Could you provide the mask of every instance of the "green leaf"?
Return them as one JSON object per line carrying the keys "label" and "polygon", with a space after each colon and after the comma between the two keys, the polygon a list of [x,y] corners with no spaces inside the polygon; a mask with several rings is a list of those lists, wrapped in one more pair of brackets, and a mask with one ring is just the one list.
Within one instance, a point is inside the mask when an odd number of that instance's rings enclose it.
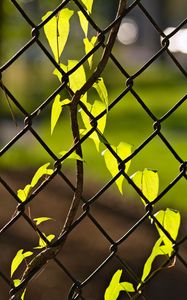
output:
{"label": "green leaf", "polygon": [[158,255],[165,255],[165,254],[162,250],[161,252],[160,246],[162,242],[162,238],[159,238],[155,244],[152,250],[151,254],[144,265],[143,273],[142,275],[141,282],[138,287],[138,289],[141,285],[143,283],[150,273],[151,272],[152,264],[155,259]]}
{"label": "green leaf", "polygon": [[64,105],[65,106],[69,104],[72,101],[68,99],[60,100],[60,95],[57,95],[54,100],[52,107],[51,116],[51,134],[52,136],[55,127],[62,111]]}
{"label": "green leaf", "polygon": [[51,163],[47,163],[43,165],[36,171],[36,172],[32,179],[31,183],[31,187],[34,187],[38,182],[41,178],[42,176],[46,175],[50,175],[55,171],[52,169],[48,169],[48,167],[50,164]]}
{"label": "green leaf", "polygon": [[96,90],[102,102],[105,103],[107,111],[108,109],[108,94],[104,81],[102,77],[99,77],[97,81],[95,82],[93,86]]}
{"label": "green leaf", "polygon": [[89,23],[87,19],[82,12],[83,11],[78,11],[78,15],[81,27],[84,33],[85,37],[87,37],[88,31],[88,29]]}
{"label": "green leaf", "polygon": [[[54,55],[56,61],[59,62],[59,59],[62,53],[67,41],[69,33],[70,28],[69,23],[70,19],[72,16],[74,12],[73,11],[68,9],[69,8],[64,8],[55,16],[50,19],[44,26],[44,31],[49,43],[51,49]],[[42,18],[42,22],[43,21],[48,17],[51,15],[52,11],[48,11]]]}
{"label": "green leaf", "polygon": [[25,252],[24,254],[23,251],[25,250],[21,249],[16,253],[16,254],[13,260],[12,259],[11,268],[11,277],[12,277],[14,273],[25,258],[30,256],[34,253],[30,251]]}
{"label": "green leaf", "polygon": [[108,287],[105,292],[104,299],[105,300],[117,300],[118,297],[121,291],[129,292],[133,292],[135,291],[133,286],[132,283],[128,282],[120,282],[120,279],[122,274],[122,270],[117,270],[113,276]]}
{"label": "green leaf", "polygon": [[60,100],[60,95],[57,95],[54,100],[52,107],[51,116],[51,136],[53,132],[57,122],[59,118],[62,111],[62,104]]}
{"label": "green leaf", "polygon": [[122,286],[123,290],[130,293],[131,292],[135,292],[135,290],[133,284],[129,282],[121,282],[120,285]]}
{"label": "green leaf", "polygon": [[20,189],[17,191],[17,195],[22,202],[24,202],[27,198],[32,187],[29,183],[28,185],[26,185],[24,189]]}
{"label": "green leaf", "polygon": [[[175,240],[176,240],[180,226],[181,218],[179,211],[174,210],[167,208],[165,211],[161,210],[157,213],[154,215],[159,222],[170,235],[174,241]],[[156,224],[155,224],[159,234],[162,239],[163,242],[166,247],[166,255],[167,253],[170,257],[171,255],[173,250],[172,246],[173,246],[171,241],[170,240],[165,234],[160,227]]]}
{"label": "green leaf", "polygon": [[[40,236],[39,241],[39,245],[33,248],[36,249],[41,249],[47,247],[47,244]],[[44,232],[43,234],[50,243],[55,237],[55,235],[53,234],[48,235],[48,237]]]}
{"label": "green leaf", "polygon": [[[87,108],[95,118],[97,116],[105,109],[105,104],[99,101],[97,99],[92,106],[90,103],[86,103],[86,106]],[[90,123],[90,119],[88,115],[81,109],[80,111],[84,125],[85,125],[85,129],[81,129],[80,132],[81,135],[85,135],[92,127]],[[105,128],[106,122],[106,113],[103,117],[98,120],[97,125],[97,129],[101,132],[99,133],[103,134]],[[97,132],[93,132],[89,137],[90,138],[94,141],[97,151],[99,152],[100,141],[100,137],[98,136]]]}
{"label": "green leaf", "polygon": [[[84,161],[83,158],[82,158],[76,153],[74,152],[70,154],[66,159],[70,159]],[[59,154],[62,156],[64,155],[69,151],[63,151],[65,150],[61,151]]]}
{"label": "green leaf", "polygon": [[26,185],[24,189],[20,189],[17,191],[17,195],[22,202],[24,202],[28,197],[30,191],[38,182],[40,178],[44,175],[50,175],[54,172],[53,171],[52,169],[47,169],[50,164],[51,163],[46,163],[38,169],[32,179],[31,184]]}
{"label": "green leaf", "polygon": [[[159,180],[158,173],[155,171],[148,169],[144,169],[144,171],[139,171],[132,175],[131,178],[133,181],[142,192],[146,198],[150,201],[154,200],[157,197],[159,188]],[[145,206],[145,202],[144,199],[141,198],[141,199]]]}
{"label": "green leaf", "polygon": [[32,219],[36,222],[36,225],[40,225],[42,223],[47,221],[54,220],[53,218],[47,217],[40,217]]}
{"label": "green leaf", "polygon": [[[88,38],[84,38],[83,40],[85,48],[85,53],[87,54],[93,49],[95,44],[96,44],[97,38],[96,36],[93,36],[89,42],[89,39]],[[93,56],[92,54],[88,59],[88,62],[90,69],[92,68]]]}
{"label": "green leaf", "polygon": [[[21,281],[20,279],[15,279],[13,280],[14,286],[15,287],[16,287],[20,285]],[[25,292],[26,292],[26,288],[25,287],[24,291],[21,296],[21,300],[24,300]]]}
{"label": "green leaf", "polygon": [[[118,162],[111,152],[107,149],[106,150],[102,152],[102,154],[104,157],[106,165],[112,176],[112,177],[116,176],[119,171],[118,166]],[[123,142],[119,142],[121,143],[116,147],[112,146],[112,147],[114,150],[122,160],[126,159],[127,157],[131,155],[132,151],[132,145]],[[120,176],[116,181],[117,186],[121,194],[123,194],[122,185],[124,180],[124,176]],[[131,161],[128,161],[126,164],[125,172],[127,173],[130,165]]]}
{"label": "green leaf", "polygon": [[84,5],[86,8],[89,14],[91,14],[92,10],[93,2],[95,0],[81,0]]}
{"label": "green leaf", "polygon": [[[86,82],[86,75],[83,64],[80,67],[69,76],[69,85],[72,90],[74,93],[80,89],[82,88],[82,87]],[[68,65],[60,64],[60,67],[65,71],[63,72],[67,72],[74,68],[78,63],[78,61],[76,60],[68,60]],[[62,78],[62,74],[58,71],[60,70],[55,69],[53,73],[55,75],[59,78],[59,79],[61,83]],[[86,93],[81,97],[81,101],[82,101],[85,103],[87,100],[87,95]]]}

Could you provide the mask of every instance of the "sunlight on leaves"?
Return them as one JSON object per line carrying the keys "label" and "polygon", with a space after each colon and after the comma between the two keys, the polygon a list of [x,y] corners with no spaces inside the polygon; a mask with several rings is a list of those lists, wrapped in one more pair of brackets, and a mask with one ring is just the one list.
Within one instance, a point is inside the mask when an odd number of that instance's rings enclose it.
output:
{"label": "sunlight on leaves", "polygon": [[141,285],[143,283],[150,273],[151,272],[152,264],[155,259],[158,255],[165,255],[165,254],[162,250],[161,252],[160,246],[162,242],[162,240],[160,237],[155,244],[152,250],[151,254],[144,265],[143,272],[141,280],[141,282],[138,286],[137,288],[139,288]]}
{"label": "sunlight on leaves", "polygon": [[[97,116],[105,109],[105,104],[100,101],[96,100],[92,106],[90,103],[86,103],[86,106],[87,108],[95,118]],[[85,125],[85,129],[81,129],[80,132],[81,135],[85,135],[92,127],[90,123],[90,119],[88,115],[82,110],[80,110],[80,111],[84,125]],[[101,132],[99,133],[103,134],[105,128],[106,122],[106,113],[103,117],[98,120],[97,125],[97,129]],[[94,141],[97,151],[99,152],[100,141],[100,137],[98,136],[97,132],[93,132],[89,137],[90,138]]]}
{"label": "sunlight on leaves", "polygon": [[[93,36],[90,41],[88,38],[84,38],[83,40],[85,48],[85,53],[88,54],[94,47],[96,43],[97,39],[97,37],[95,36]],[[93,59],[93,55],[91,55],[88,59],[88,63],[91,70],[92,67]]]}
{"label": "sunlight on leaves", "polygon": [[[74,12],[73,11],[68,9],[69,8],[64,8],[55,16],[50,19],[44,26],[44,31],[48,41],[51,49],[54,55],[56,61],[59,62],[59,59],[63,51],[67,41],[69,33],[70,28],[69,23],[70,19],[72,16]],[[43,21],[48,17],[51,15],[52,11],[48,11],[42,18],[42,22]]]}
{"label": "sunlight on leaves", "polygon": [[85,37],[87,37],[88,33],[88,31],[89,23],[87,19],[82,12],[83,11],[78,11],[78,13],[77,11],[81,27],[84,33]]}
{"label": "sunlight on leaves", "polygon": [[[158,173],[155,171],[148,169],[144,169],[144,171],[139,171],[132,175],[131,178],[147,199],[150,201],[154,200],[158,195],[159,185],[159,180]],[[141,198],[141,199],[145,206],[145,203],[144,199]]]}
{"label": "sunlight on leaves", "polygon": [[[181,218],[179,211],[173,210],[168,208],[164,211],[165,210],[160,210],[159,212],[154,215],[159,222],[169,234],[172,238],[174,240],[176,240],[180,226]],[[171,256],[173,250],[172,245],[173,245],[172,242],[165,234],[160,227],[156,224],[155,224],[159,234],[162,239],[163,242],[166,247],[168,256]]]}
{"label": "sunlight on leaves", "polygon": [[[33,248],[36,249],[41,249],[47,247],[47,243],[40,237],[39,238],[39,245]],[[44,232],[43,234],[50,243],[55,237],[55,235],[53,234],[48,235],[48,237]]]}
{"label": "sunlight on leaves", "polygon": [[28,251],[24,253],[24,250],[22,249],[20,249],[16,254],[12,261],[11,266],[11,277],[12,277],[14,273],[25,258],[31,256],[33,253],[34,252]]}
{"label": "sunlight on leaves", "polygon": [[117,300],[119,295],[121,291],[129,292],[133,292],[135,291],[132,283],[128,282],[120,282],[120,279],[122,274],[122,270],[117,270],[113,276],[108,287],[105,292],[104,299],[105,300]]}
{"label": "sunlight on leaves", "polygon": [[43,165],[37,170],[37,171],[33,177],[32,181],[31,182],[31,187],[34,187],[38,182],[41,178],[42,176],[46,175],[50,175],[55,171],[52,169],[48,169],[48,167],[50,164],[51,163],[47,163]]}
{"label": "sunlight on leaves", "polygon": [[32,219],[35,221],[37,226],[44,222],[52,220],[55,220],[53,218],[47,217],[40,217]]}
{"label": "sunlight on leaves", "polygon": [[[69,76],[69,85],[71,89],[74,93],[78,90],[82,88],[82,87],[86,82],[86,75],[83,64],[80,67]],[[60,66],[64,72],[67,72],[74,68],[78,63],[78,61],[76,60],[68,60],[68,65],[60,64]],[[62,74],[58,71],[60,70],[55,69],[53,73],[53,74],[57,76],[61,83],[62,78]],[[86,93],[81,97],[81,101],[86,102],[87,100],[87,95]]]}
{"label": "sunlight on leaves", "polygon": [[95,0],[81,0],[81,1],[84,5],[88,11],[88,12],[90,15],[92,11],[93,1]]}
{"label": "sunlight on leaves", "polygon": [[38,169],[33,177],[31,183],[27,185],[26,185],[24,189],[20,189],[17,191],[17,195],[22,202],[24,202],[28,197],[30,190],[35,187],[35,186],[41,178],[42,176],[46,175],[50,175],[54,172],[53,169],[48,169],[48,167],[50,164],[51,163],[46,163]]}
{"label": "sunlight on leaves", "polygon": [[[20,279],[14,279],[13,281],[14,287],[16,287],[20,285],[21,281]],[[26,287],[24,290],[24,291],[21,296],[21,300],[24,300],[25,295],[26,291]]]}
{"label": "sunlight on leaves", "polygon": [[[106,165],[112,176],[112,177],[116,176],[119,171],[118,166],[118,161],[108,149],[107,149],[103,151],[102,154],[104,157]],[[132,145],[123,142],[119,142],[121,143],[116,147],[112,146],[113,149],[123,161],[125,159],[132,154]],[[124,176],[121,175],[116,181],[116,184],[121,194],[123,194],[123,190],[122,187],[124,179]],[[131,161],[128,161],[125,166],[125,172],[127,173],[130,166]]]}
{"label": "sunlight on leaves", "polygon": [[60,100],[60,95],[57,95],[55,98],[55,99],[52,106],[51,115],[51,134],[52,136],[55,127],[61,114],[63,107],[64,106],[68,105],[68,104],[72,101],[68,99]]}
{"label": "sunlight on leaves", "polygon": [[105,103],[106,108],[108,111],[108,94],[104,81],[102,77],[99,77],[97,81],[95,82],[93,86],[96,90],[102,102]]}

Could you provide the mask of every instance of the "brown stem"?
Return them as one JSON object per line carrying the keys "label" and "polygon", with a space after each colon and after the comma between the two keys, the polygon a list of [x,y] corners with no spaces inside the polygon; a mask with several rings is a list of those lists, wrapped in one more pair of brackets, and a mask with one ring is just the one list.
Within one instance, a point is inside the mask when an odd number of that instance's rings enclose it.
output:
{"label": "brown stem", "polygon": [[[94,83],[98,79],[105,67],[107,63],[111,53],[117,34],[120,25],[121,19],[126,9],[127,0],[120,0],[117,14],[115,18],[119,18],[119,22],[115,23],[115,24],[111,30],[101,59],[96,69],[87,81],[80,90],[75,93],[72,99],[71,106],[71,123],[72,131],[75,143],[80,140],[79,133],[79,127],[77,117],[77,109],[78,103],[82,95],[86,93],[90,89]],[[49,259],[55,258],[64,244],[66,238],[62,239],[59,246],[53,247],[49,247],[45,249],[37,255],[34,258],[29,264],[26,269],[23,275],[21,280],[21,284],[14,290],[12,295],[11,300],[21,300],[21,296],[29,280],[34,277],[39,270],[47,263]],[[73,199],[65,222],[64,227],[57,241],[57,243],[62,235],[62,233],[69,229],[74,220],[81,200],[83,188],[83,162],[78,160],[77,161],[77,172],[76,179],[77,177],[76,187]],[[76,150],[77,154],[82,158],[82,152],[81,145],[79,145]]]}

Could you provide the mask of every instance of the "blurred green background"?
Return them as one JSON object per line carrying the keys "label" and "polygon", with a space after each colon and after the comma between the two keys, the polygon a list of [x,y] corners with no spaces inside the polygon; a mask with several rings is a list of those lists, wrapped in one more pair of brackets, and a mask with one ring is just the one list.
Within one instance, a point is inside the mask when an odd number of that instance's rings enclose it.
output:
{"label": "blurred green background", "polygon": [[[54,67],[37,45],[33,45],[2,73],[2,81],[28,113],[33,112],[59,85],[57,78],[52,74]],[[134,81],[133,88],[157,118],[161,117],[186,95],[186,78],[177,67],[168,55],[164,53],[141,74]],[[131,28],[130,35],[134,31],[131,41],[123,41],[123,30],[116,43],[113,52],[125,70],[131,75],[137,72],[161,47],[159,34],[142,13],[140,9],[136,8],[127,15],[127,19],[125,30]],[[132,144],[135,150],[153,131],[153,121],[129,91],[108,114],[105,135],[109,142],[116,146],[122,141]],[[10,1],[0,1],[0,48],[1,66],[7,62],[14,54],[31,39],[31,28]],[[130,175],[137,171],[146,168],[158,170],[160,181],[160,192],[179,174],[180,165],[159,137],[155,137],[138,155],[133,158],[129,172]],[[37,169],[41,164],[52,160],[31,134],[27,133],[8,151],[1,158],[0,166],[1,170],[21,169],[25,170],[28,168]],[[66,107],[52,137],[50,133],[50,118],[51,104],[33,121],[33,127],[57,156],[60,151],[69,149],[73,142],[70,128],[68,111]],[[171,116],[162,123],[162,133],[181,158],[185,161],[187,157],[187,105],[185,101]],[[164,31],[167,27],[175,27],[185,18],[185,9],[187,5],[185,1],[181,1],[177,8],[173,5],[173,1],[159,1],[155,4],[151,4],[149,0],[142,2]],[[12,119],[5,94],[1,90],[0,99],[0,145],[2,149],[24,126],[24,117],[12,103],[12,110],[18,124],[17,127]],[[103,185],[111,178],[104,164],[103,158],[95,149],[93,142],[89,139],[83,145],[85,164],[85,178],[99,182]],[[111,60],[103,74],[111,103],[124,91],[126,79]],[[83,36],[81,30],[77,31],[78,18],[75,17],[71,24],[72,28],[66,49],[61,57],[64,64],[69,59],[80,59],[83,54],[82,40]],[[187,212],[187,206],[185,196],[187,192],[187,186],[184,177],[159,203],[159,205],[182,209]],[[42,17],[47,11],[55,8],[62,1],[38,1],[18,1],[35,24],[39,23]],[[110,23],[117,5],[117,1],[95,1],[93,11],[93,18],[99,27],[104,28]],[[172,53],[186,71],[187,66],[185,50],[178,49]],[[129,185],[125,183],[124,188],[125,198],[137,198],[136,194]],[[50,51],[49,47],[42,31],[39,38]],[[75,163],[65,162],[64,169],[69,169]],[[95,66],[100,58],[101,51],[95,56]],[[96,96],[90,92],[90,99]],[[90,35],[95,32],[90,27]],[[105,148],[101,145],[100,153]],[[114,186],[113,190],[118,193]],[[74,9],[75,5],[69,7]]]}

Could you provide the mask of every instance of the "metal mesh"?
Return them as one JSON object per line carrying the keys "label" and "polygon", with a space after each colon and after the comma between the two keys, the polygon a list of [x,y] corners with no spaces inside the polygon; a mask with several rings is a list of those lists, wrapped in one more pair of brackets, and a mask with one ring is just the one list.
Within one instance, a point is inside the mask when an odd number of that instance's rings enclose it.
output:
{"label": "metal mesh", "polygon": [[[20,19],[24,21],[25,25],[30,27],[32,34],[31,38],[1,67],[1,85],[2,93],[7,97],[9,102],[19,111],[24,118],[24,126],[1,150],[1,157],[3,157],[21,141],[23,137],[29,135],[35,142],[39,143],[42,149],[54,164],[54,172],[34,190],[24,202],[20,200],[8,177],[1,175],[0,180],[1,184],[5,189],[8,196],[16,206],[16,211],[6,221],[1,228],[0,237],[3,241],[4,237],[9,236],[10,230],[20,222],[24,222],[22,226],[25,226],[26,235],[39,236],[48,244],[47,251],[51,253],[45,257],[41,249],[38,254],[42,258],[28,274],[17,288],[13,287],[13,282],[9,275],[8,266],[4,270],[0,268],[1,281],[8,285],[11,292],[11,299],[17,299],[20,290],[26,286],[37,273],[43,270],[41,277],[47,271],[48,267],[43,269],[47,262],[52,261],[60,270],[59,277],[62,272],[68,279],[72,287],[60,297],[54,299],[92,299],[91,296],[86,296],[85,290],[88,285],[92,285],[93,280],[100,277],[101,272],[114,261],[117,266],[125,270],[127,277],[135,283],[139,282],[141,275],[128,264],[128,257],[121,253],[120,249],[122,245],[128,244],[132,237],[136,236],[137,230],[141,230],[151,217],[163,231],[173,244],[174,250],[173,255],[161,264],[162,269],[171,264],[175,256],[185,269],[187,265],[185,255],[180,250],[186,244],[187,235],[180,236],[176,242],[157,220],[154,215],[154,205],[161,204],[164,197],[176,184],[187,179],[186,162],[178,150],[177,152],[161,127],[168,120],[172,118],[176,111],[184,107],[187,95],[183,95],[166,113],[159,118],[155,114],[142,98],[135,85],[136,80],[165,55],[176,67],[176,71],[186,78],[186,70],[173,53],[169,49],[170,39],[178,33],[187,23],[187,19],[183,20],[171,33],[166,36],[141,1],[135,1],[126,8],[122,15],[120,15],[103,30],[99,28],[92,18],[87,13],[82,3],[76,0],[72,1],[64,1],[53,10],[53,16],[73,2],[77,9],[81,10],[89,21],[91,28],[97,32],[99,36],[97,44],[89,54],[83,57],[75,67],[65,74],[64,72],[53,58],[45,42],[41,37],[44,25],[48,22],[50,18],[36,25],[23,9],[19,1],[11,0],[11,5],[16,9]],[[118,57],[112,51],[109,56],[109,60],[114,64],[116,72],[119,72],[124,79],[124,87],[121,93],[109,104],[108,111],[105,110],[95,117],[88,111],[83,102],[79,101],[78,109],[82,108],[89,117],[92,128],[72,146],[66,154],[59,158],[38,131],[34,124],[50,106],[56,95],[65,90],[70,93],[72,97],[76,95],[70,89],[68,84],[69,76],[94,53],[99,53],[106,48],[106,40],[109,32],[120,22],[123,17],[127,17],[134,9],[139,9],[139,13],[143,14],[150,24],[162,39],[161,48],[150,58],[133,74],[128,73]],[[71,153],[83,146],[89,137],[94,131],[98,133],[106,146],[119,163],[119,173],[99,189],[95,188],[92,197],[82,196],[78,214],[74,220],[55,241],[49,242],[31,217],[27,209],[35,201],[36,205],[44,190],[50,187],[58,178],[62,187],[62,191],[68,187],[70,195],[77,194],[77,187],[73,178],[68,176],[61,166]],[[62,82],[51,94],[48,98],[41,102],[31,113],[11,91],[4,81],[4,73],[34,45],[38,46],[41,55],[63,74]],[[145,137],[144,141],[140,143],[128,158],[122,161],[112,147],[106,136],[101,134],[97,127],[98,121],[104,116],[111,113],[120,103],[124,102],[129,94],[131,95],[147,117],[151,123],[150,134]],[[125,165],[128,161],[133,160],[155,139],[160,139],[163,149],[168,149],[171,155],[171,159],[175,160],[179,171],[173,180],[164,188],[156,199],[150,203],[136,186],[125,170]],[[105,228],[95,213],[95,206],[115,183],[119,176],[124,176],[126,181],[139,196],[144,198],[147,203],[144,214],[136,220],[115,239],[111,236],[109,228]],[[102,260],[97,265],[92,265],[89,273],[83,278],[63,261],[63,250],[72,252],[71,261],[76,257],[76,249],[68,250],[68,246],[63,248],[63,241],[71,240],[71,236],[80,230],[85,231],[88,222],[97,232],[100,242],[106,244],[107,250]],[[133,299],[141,298],[146,300],[146,284],[149,288],[159,274],[155,271],[143,288],[141,294],[136,294]],[[29,292],[38,280],[40,276],[32,282]],[[52,202],[48,204],[51,211],[55,209]],[[92,260],[86,252],[85,261]],[[109,276],[105,273],[105,282],[109,280]],[[87,239],[89,244],[91,237],[88,233]],[[115,73],[112,78],[113,84],[115,84]],[[103,289],[100,293],[100,300],[103,296]]]}

